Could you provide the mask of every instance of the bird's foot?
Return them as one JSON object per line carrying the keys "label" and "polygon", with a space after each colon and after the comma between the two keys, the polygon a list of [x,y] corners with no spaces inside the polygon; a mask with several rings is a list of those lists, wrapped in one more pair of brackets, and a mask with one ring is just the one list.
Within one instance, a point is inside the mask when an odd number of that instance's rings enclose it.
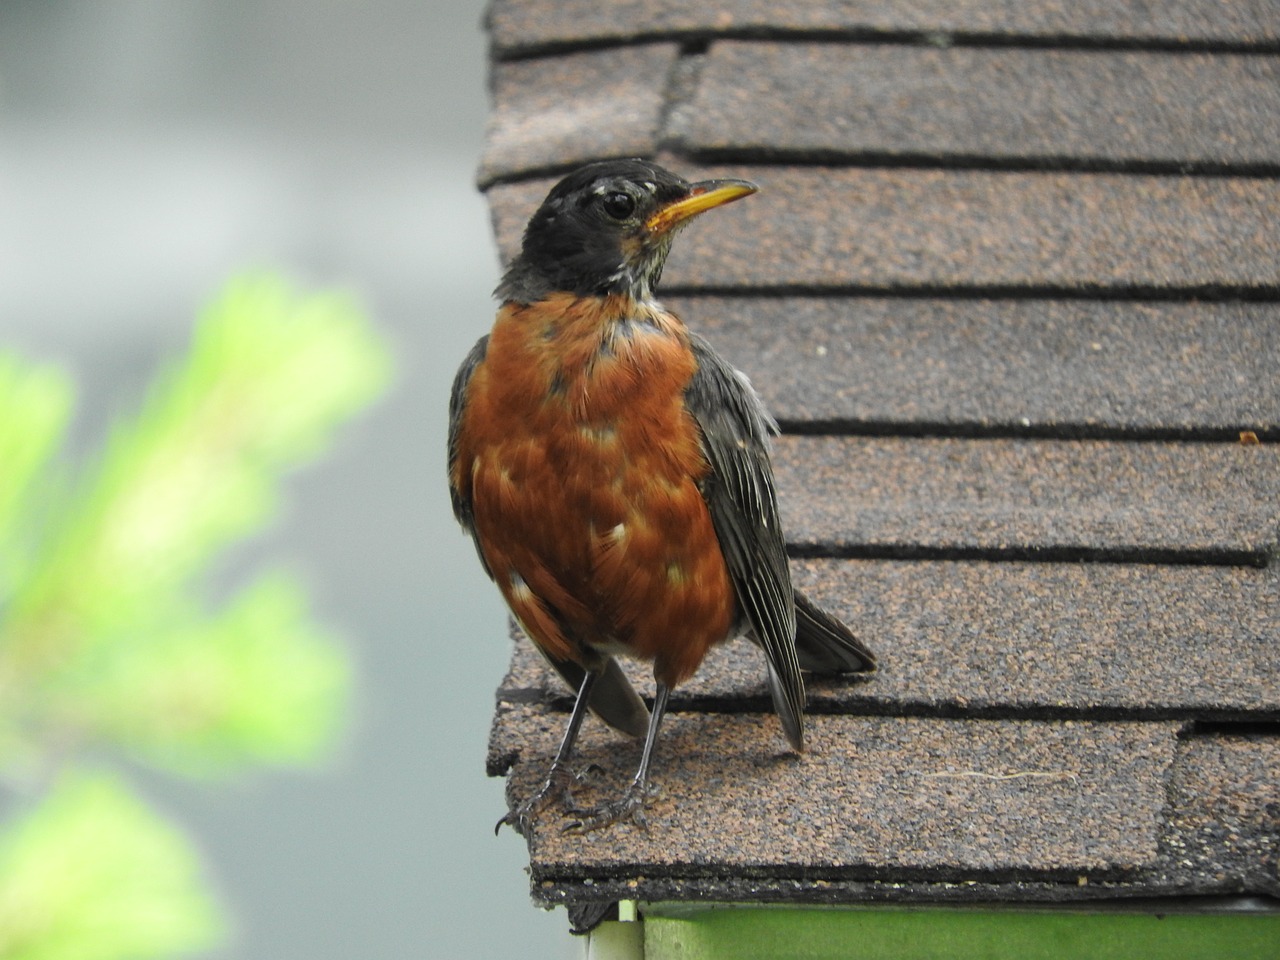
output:
{"label": "bird's foot", "polygon": [[506,814],[496,823],[494,831],[496,835],[504,825],[510,825],[519,835],[528,837],[531,826],[548,806],[559,799],[566,807],[572,807],[572,786],[579,779],[567,765],[555,761],[549,771],[547,778],[539,790]]}
{"label": "bird's foot", "polygon": [[577,818],[564,827],[565,832],[581,834],[605,827],[615,823],[628,820],[643,828],[647,828],[648,822],[644,812],[646,800],[655,793],[656,789],[641,781],[633,781],[625,793],[616,800],[605,802],[590,808],[570,808],[569,813]]}
{"label": "bird's foot", "polygon": [[546,809],[558,799],[566,810],[576,813],[577,809],[573,796],[573,787],[594,778],[602,770],[597,764],[591,764],[575,774],[566,764],[553,763],[546,780],[540,789],[500,819],[495,826],[495,836],[503,825],[509,825],[521,835],[527,837],[529,828]]}

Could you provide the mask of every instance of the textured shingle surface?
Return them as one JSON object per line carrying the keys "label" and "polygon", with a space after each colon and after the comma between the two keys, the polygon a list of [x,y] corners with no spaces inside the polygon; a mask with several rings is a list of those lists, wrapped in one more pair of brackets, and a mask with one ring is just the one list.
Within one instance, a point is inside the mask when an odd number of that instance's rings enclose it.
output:
{"label": "textured shingle surface", "polygon": [[[702,65],[696,96],[672,114],[672,132],[683,147],[697,155],[912,158],[917,159],[981,157],[1024,165],[1060,161],[1078,165],[1189,165],[1280,167],[1280,66],[1275,58],[1241,55],[1116,51],[868,46],[852,50],[845,43],[729,42],[713,44]],[[805,110],[789,108],[802,98]]]}
{"label": "textured shingle surface", "polygon": [[[689,177],[735,176],[759,182],[761,193],[687,229],[663,274],[667,288],[880,290],[1017,289],[1110,293],[1259,288],[1273,294],[1280,286],[1280,181],[1268,178],[1201,177],[896,169],[733,166],[699,167],[681,164]],[[540,180],[490,190],[503,255],[514,254],[526,219],[554,181]]]}
{"label": "textured shingle surface", "polygon": [[1276,377],[1276,358],[1280,356],[1280,305],[1273,303],[1118,302],[1102,300],[1000,299],[892,297],[710,297],[665,297],[665,303],[712,340],[731,363],[750,372],[753,383],[779,421],[798,427],[886,432],[917,430],[1025,434],[1032,428],[1053,436],[1106,433],[1151,435],[1211,433],[1215,439],[1232,440],[1245,428],[1280,440],[1280,377]]}
{"label": "textured shingle surface", "polygon": [[[872,679],[810,682],[809,753],[789,755],[771,712],[761,656],[745,641],[721,647],[676,695],[658,746],[649,831],[623,825],[583,836],[563,834],[554,813],[529,838],[535,897],[576,906],[621,898],[816,902],[1054,900],[1242,893],[1280,898],[1280,455],[1280,9],[1271,0],[1146,2],[716,3],[497,0],[489,13],[495,61],[495,109],[482,171],[501,254],[513,254],[526,218],[561,172],[590,157],[643,152],[691,177],[747,176],[761,193],[696,223],[678,241],[664,277],[664,299],[749,375],[785,429],[774,454],[796,583],[862,634],[882,660]],[[487,766],[518,800],[534,789],[559,741],[571,697],[517,632],[516,654],[500,689]],[[582,802],[615,795],[629,779],[639,748],[587,721],[580,760],[603,771],[580,789]],[[633,681],[652,691],[644,664],[628,665]]]}
{"label": "textured shingle surface", "polygon": [[[809,700],[816,710],[920,715],[1139,719],[1179,717],[1191,721],[1280,721],[1280,588],[1275,568],[1180,564],[844,560],[825,558],[792,562],[796,584],[860,631],[882,656],[877,676],[858,682],[810,679]],[[770,710],[762,658],[745,640],[714,651],[696,676],[676,692],[676,703],[690,709]],[[514,702],[550,702],[566,710],[571,696],[523,640],[499,696]],[[652,679],[642,664],[628,667],[638,687],[652,693]]]}
{"label": "textured shingle surface", "polygon": [[1170,873],[1193,869],[1197,875],[1192,882],[1206,890],[1265,891],[1276,897],[1280,892],[1280,740],[1274,735],[1212,735],[1190,739],[1179,745],[1178,756],[1170,782],[1169,822],[1162,845],[1160,865]]}
{"label": "textured shingle surface", "polygon": [[1280,541],[1280,447],[1238,444],[851,437],[785,437],[775,444],[774,462],[783,522],[789,544],[804,552],[843,552],[854,546],[1004,554],[1015,548],[1031,554],[1118,554],[1131,559],[1184,552],[1187,558],[1263,562]]}
{"label": "textured shingle surface", "polygon": [[[1103,724],[1083,722],[979,721],[832,716],[812,717],[807,729],[808,747],[803,757],[788,752],[775,718],[674,714],[664,737],[663,796],[648,806],[649,828],[623,824],[601,843],[583,843],[550,820],[537,832],[532,850],[536,871],[587,877],[611,876],[619,848],[648,875],[696,876],[704,873],[835,878],[853,871],[888,869],[947,876],[964,871],[1007,876],[1022,872],[1113,873],[1149,864],[1156,858],[1164,780],[1175,753],[1177,725],[1168,723]],[[554,750],[554,730],[564,717],[522,705],[500,715],[508,741],[521,742],[538,763],[522,763],[510,783],[515,797],[531,793]],[[584,785],[578,798],[588,804],[628,777],[634,758],[603,731],[594,730],[581,741],[581,760],[600,765],[602,790]]]}
{"label": "textured shingle surface", "polygon": [[713,4],[691,4],[675,0],[565,0],[498,0],[490,10],[489,26],[499,55],[585,43],[630,41],[655,35],[706,38],[760,34],[802,35],[813,34],[871,39],[914,35],[925,42],[944,43],[953,38],[1021,38],[1039,40],[1113,42],[1156,42],[1177,46],[1187,44],[1272,45],[1280,36],[1274,5],[1267,0],[1171,0],[1154,5],[1144,0],[1094,0],[1027,3],[1022,0],[927,0],[909,3],[881,0],[839,3],[779,4],[770,0],[726,0]]}
{"label": "textured shingle surface", "polygon": [[582,163],[602,155],[634,155],[651,153],[657,146],[664,91],[653,79],[665,76],[676,61],[678,50],[674,44],[652,44],[615,50],[579,52],[548,60],[516,62],[496,65],[493,76],[494,109],[490,119],[488,144],[479,174],[482,182],[532,169],[562,167]]}

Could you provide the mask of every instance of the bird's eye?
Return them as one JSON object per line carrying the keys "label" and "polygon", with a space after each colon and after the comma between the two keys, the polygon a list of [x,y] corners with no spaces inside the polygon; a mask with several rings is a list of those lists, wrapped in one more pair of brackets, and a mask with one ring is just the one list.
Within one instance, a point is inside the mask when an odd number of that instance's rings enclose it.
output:
{"label": "bird's eye", "polygon": [[620,221],[625,221],[635,212],[636,202],[634,198],[625,192],[614,192],[604,195],[601,202],[603,210],[610,218]]}

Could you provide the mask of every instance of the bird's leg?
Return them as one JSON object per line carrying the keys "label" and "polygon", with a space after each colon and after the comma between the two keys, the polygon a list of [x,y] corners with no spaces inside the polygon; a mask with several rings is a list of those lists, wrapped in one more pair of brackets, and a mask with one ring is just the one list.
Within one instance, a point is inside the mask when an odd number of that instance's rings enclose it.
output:
{"label": "bird's leg", "polygon": [[577,779],[569,764],[575,742],[588,709],[591,691],[599,674],[595,671],[587,670],[583,677],[567,727],[559,748],[548,772],[547,779],[539,790],[499,820],[495,827],[495,835],[503,825],[511,825],[521,836],[528,836],[528,829],[546,807],[557,798],[561,798],[566,807],[572,807],[571,788]]}
{"label": "bird's leg", "polygon": [[671,688],[659,681],[656,686],[655,697],[639,767],[630,785],[621,797],[584,810],[573,810],[580,818],[566,826],[567,831],[582,833],[601,828],[624,819],[630,819],[642,826],[646,824],[643,808],[649,793],[648,774],[660,724],[667,708]]}

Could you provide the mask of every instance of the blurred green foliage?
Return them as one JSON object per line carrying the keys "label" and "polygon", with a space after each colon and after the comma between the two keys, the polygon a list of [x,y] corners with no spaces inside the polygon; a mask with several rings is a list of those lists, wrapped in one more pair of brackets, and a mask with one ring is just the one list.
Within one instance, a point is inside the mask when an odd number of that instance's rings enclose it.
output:
{"label": "blurred green foliage", "polygon": [[185,837],[146,808],[117,777],[76,775],[65,777],[41,802],[7,825],[0,842],[0,956],[37,960],[62,960],[66,958],[128,958],[156,956],[207,945],[221,927],[214,906],[202,889],[197,862]]}
{"label": "blurred green foliage", "polygon": [[73,385],[63,372],[0,352],[0,960],[120,960],[188,952],[213,943],[222,924],[187,840],[136,797],[122,774],[102,770],[113,755],[185,776],[214,777],[265,764],[305,763],[321,757],[341,722],[350,671],[345,653],[310,616],[304,589],[285,571],[264,570],[228,600],[210,600],[209,577],[225,550],[261,529],[276,514],[283,475],[322,453],[340,425],[378,398],[390,376],[389,355],[357,308],[339,295],[301,295],[275,277],[234,280],[198,322],[189,355],[158,378],[136,416],[115,425],[101,455],[72,476],[63,447],[73,408]]}

